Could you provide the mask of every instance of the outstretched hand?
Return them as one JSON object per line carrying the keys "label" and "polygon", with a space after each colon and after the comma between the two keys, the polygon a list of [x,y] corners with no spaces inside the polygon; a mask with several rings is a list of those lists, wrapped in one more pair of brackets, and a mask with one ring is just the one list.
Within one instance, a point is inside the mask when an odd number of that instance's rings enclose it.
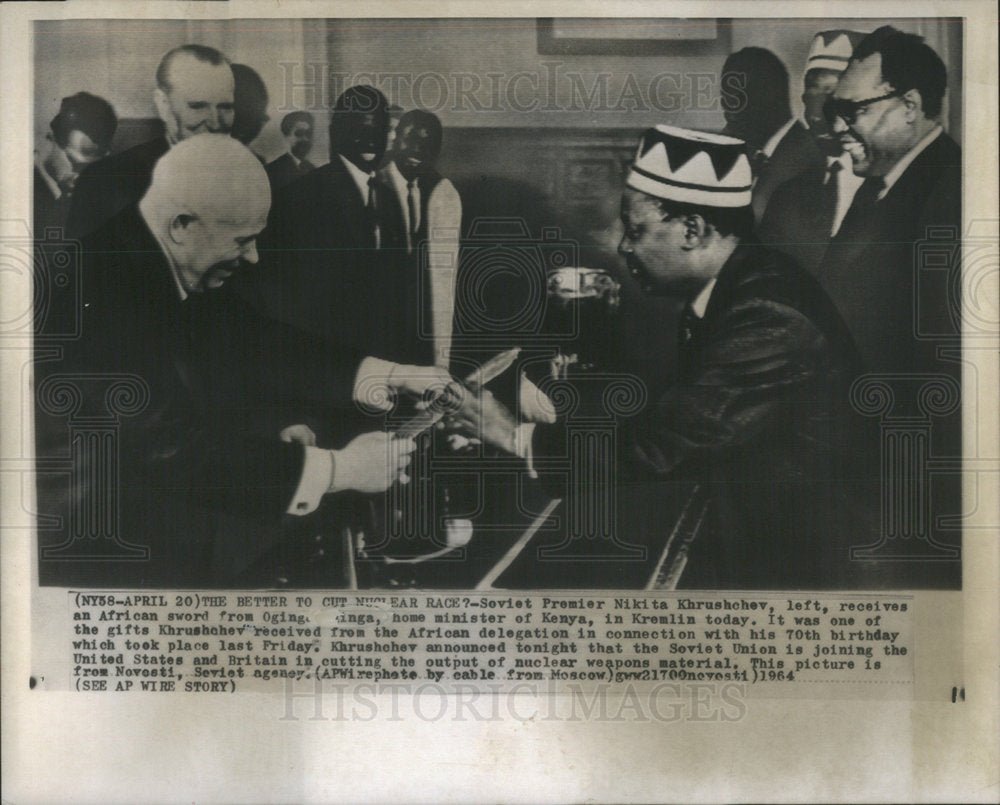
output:
{"label": "outstretched hand", "polygon": [[396,482],[403,484],[408,483],[409,477],[405,471],[411,460],[411,454],[415,448],[414,440],[407,438],[397,438],[391,433],[376,431],[358,435],[343,449],[333,451],[334,461],[334,475],[329,491],[335,492],[349,489],[368,494],[383,492]]}
{"label": "outstretched hand", "polygon": [[515,453],[515,437],[517,422],[509,410],[489,391],[484,389],[477,395],[466,390],[457,409],[449,413],[444,420],[446,428],[462,433],[472,439],[477,439],[509,453]]}

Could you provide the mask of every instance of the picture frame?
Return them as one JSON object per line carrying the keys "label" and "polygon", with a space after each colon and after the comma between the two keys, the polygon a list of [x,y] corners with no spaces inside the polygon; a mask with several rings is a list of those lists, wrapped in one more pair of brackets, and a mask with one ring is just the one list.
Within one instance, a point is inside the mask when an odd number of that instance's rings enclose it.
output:
{"label": "picture frame", "polygon": [[550,18],[537,18],[538,54],[560,56],[583,55],[612,56],[672,56],[681,57],[714,56],[724,57],[731,49],[731,21],[727,18],[632,19],[627,26],[618,21],[612,27],[607,19],[585,18]]}

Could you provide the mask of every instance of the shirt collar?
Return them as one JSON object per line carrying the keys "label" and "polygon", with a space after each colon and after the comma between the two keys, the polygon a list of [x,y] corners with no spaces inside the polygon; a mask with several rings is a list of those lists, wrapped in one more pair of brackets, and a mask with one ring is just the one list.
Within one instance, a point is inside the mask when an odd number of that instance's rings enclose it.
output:
{"label": "shirt collar", "polygon": [[58,184],[50,175],[45,168],[39,153],[35,150],[34,155],[34,163],[36,168],[41,175],[45,183],[48,187],[56,201],[62,197],[62,191]]}
{"label": "shirt collar", "polygon": [[841,154],[835,157],[829,156],[826,157],[826,167],[828,171],[834,163],[840,163],[841,167],[841,172],[846,171],[853,173],[852,165],[852,161],[849,154],[845,152],[841,152]]}
{"label": "shirt collar", "polygon": [[695,316],[699,319],[703,319],[712,293],[718,278],[712,278],[703,288],[691,303],[690,307]]}
{"label": "shirt collar", "polygon": [[352,162],[341,154],[338,155],[354,181],[358,187],[363,199],[367,198],[368,193],[369,179],[374,176],[374,172],[370,173],[363,171]]}
{"label": "shirt collar", "polygon": [[931,131],[903,156],[884,177],[885,185],[878,198],[883,198],[908,167],[922,151],[926,149],[943,131],[942,125],[936,125]]}
{"label": "shirt collar", "polygon": [[772,156],[778,145],[783,138],[787,134],[797,121],[797,118],[792,117],[780,128],[771,136],[760,150],[769,158]]}

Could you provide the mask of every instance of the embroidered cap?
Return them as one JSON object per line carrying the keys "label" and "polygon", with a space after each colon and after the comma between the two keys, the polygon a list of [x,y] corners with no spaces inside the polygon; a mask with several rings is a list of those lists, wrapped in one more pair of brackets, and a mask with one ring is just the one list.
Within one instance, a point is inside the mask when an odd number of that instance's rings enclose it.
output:
{"label": "embroidered cap", "polygon": [[805,68],[805,72],[814,69],[827,69],[841,73],[845,71],[855,47],[866,34],[852,30],[839,29],[818,32],[813,39],[807,59]]}
{"label": "embroidered cap", "polygon": [[752,173],[744,141],[731,137],[664,125],[660,125],[643,133],[635,159],[626,182],[629,187],[655,197],[697,205],[732,208],[751,205]]}

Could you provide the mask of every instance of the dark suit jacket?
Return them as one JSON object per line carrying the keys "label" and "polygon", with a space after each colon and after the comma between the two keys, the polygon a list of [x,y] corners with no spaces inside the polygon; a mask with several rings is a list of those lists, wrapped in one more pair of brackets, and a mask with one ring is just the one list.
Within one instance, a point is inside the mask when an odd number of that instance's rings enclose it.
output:
{"label": "dark suit jacket", "polygon": [[53,228],[63,229],[68,214],[70,199],[64,194],[56,200],[44,177],[40,174],[40,170],[36,165],[33,175],[33,201],[34,237],[42,238],[46,229]]}
{"label": "dark suit jacket", "polygon": [[[858,446],[848,399],[849,385],[859,369],[856,354],[842,321],[813,278],[782,255],[751,243],[739,246],[719,274],[704,317],[691,323],[690,337],[679,346],[679,369],[661,395],[635,418],[619,422],[617,470],[618,484],[636,484],[687,476],[698,479],[709,492],[709,513],[692,548],[683,583],[686,587],[731,588],[842,587],[849,574],[848,544],[865,544],[861,529],[870,519],[851,492],[865,458],[854,454]],[[566,455],[566,435],[559,426],[539,426],[535,429],[535,456]],[[661,523],[665,536],[671,524]]]}
{"label": "dark suit jacket", "polygon": [[298,165],[289,153],[285,153],[267,165],[266,168],[273,192],[289,184],[293,181],[315,169],[314,165],[307,160],[302,160]]}
{"label": "dark suit jacket", "polygon": [[816,277],[830,239],[830,230],[834,219],[835,207],[824,203],[826,198],[824,181],[826,177],[826,166],[808,169],[781,184],[771,196],[757,233],[762,243],[789,256]]}
{"label": "dark suit jacket", "polygon": [[[69,512],[106,511],[95,527],[128,543],[149,548],[148,562],[106,562],[99,584],[125,586],[224,584],[269,548],[303,471],[303,448],[279,441],[276,429],[268,439],[253,432],[251,424],[262,422],[270,405],[324,402],[348,410],[359,355],[331,350],[292,328],[262,318],[224,288],[181,300],[165,257],[135,208],[130,207],[84,241],[82,338],[66,346],[65,361],[39,366],[40,388],[53,373],[72,373],[80,404],[70,418],[101,417],[114,431],[106,460],[78,468],[67,501],[56,485],[46,491],[40,483],[40,499],[69,520],[70,530],[89,532]],[[39,456],[50,458],[66,451],[67,419],[53,411],[44,391],[40,398]],[[114,393],[114,383],[125,376],[131,395]],[[59,572],[42,562],[44,576]],[[76,463],[86,463],[85,456],[74,453]]]}
{"label": "dark suit jacket", "polygon": [[[847,323],[870,371],[940,371],[942,366],[934,356],[935,340],[920,339],[917,334],[958,332],[952,319],[947,284],[936,282],[941,273],[922,270],[920,244],[927,236],[929,227],[953,231],[952,245],[957,245],[961,224],[961,150],[944,132],[913,160],[882,200],[875,203],[874,209],[860,210],[861,190],[831,243],[820,268],[819,277]],[[914,318],[914,308],[919,309],[919,318]]]}
{"label": "dark suit jacket", "polygon": [[411,345],[406,340],[402,323],[407,304],[404,274],[406,253],[401,211],[394,191],[380,182],[376,187],[382,245],[376,250],[373,231],[360,191],[338,156],[328,163],[275,192],[267,227],[259,242],[261,269],[235,280],[233,286],[252,306],[269,316],[298,326],[338,344],[391,360],[408,359]]}
{"label": "dark suit jacket", "polygon": [[761,221],[771,196],[778,186],[789,179],[807,169],[824,167],[825,159],[805,126],[797,120],[777,145],[773,153],[759,173],[753,188],[752,203],[756,221]]}
{"label": "dark suit jacket", "polygon": [[149,187],[154,166],[160,157],[168,151],[170,145],[164,136],[100,160],[87,168],[79,175],[74,191],[67,226],[68,237],[78,238],[90,234],[126,207],[139,201]]}

